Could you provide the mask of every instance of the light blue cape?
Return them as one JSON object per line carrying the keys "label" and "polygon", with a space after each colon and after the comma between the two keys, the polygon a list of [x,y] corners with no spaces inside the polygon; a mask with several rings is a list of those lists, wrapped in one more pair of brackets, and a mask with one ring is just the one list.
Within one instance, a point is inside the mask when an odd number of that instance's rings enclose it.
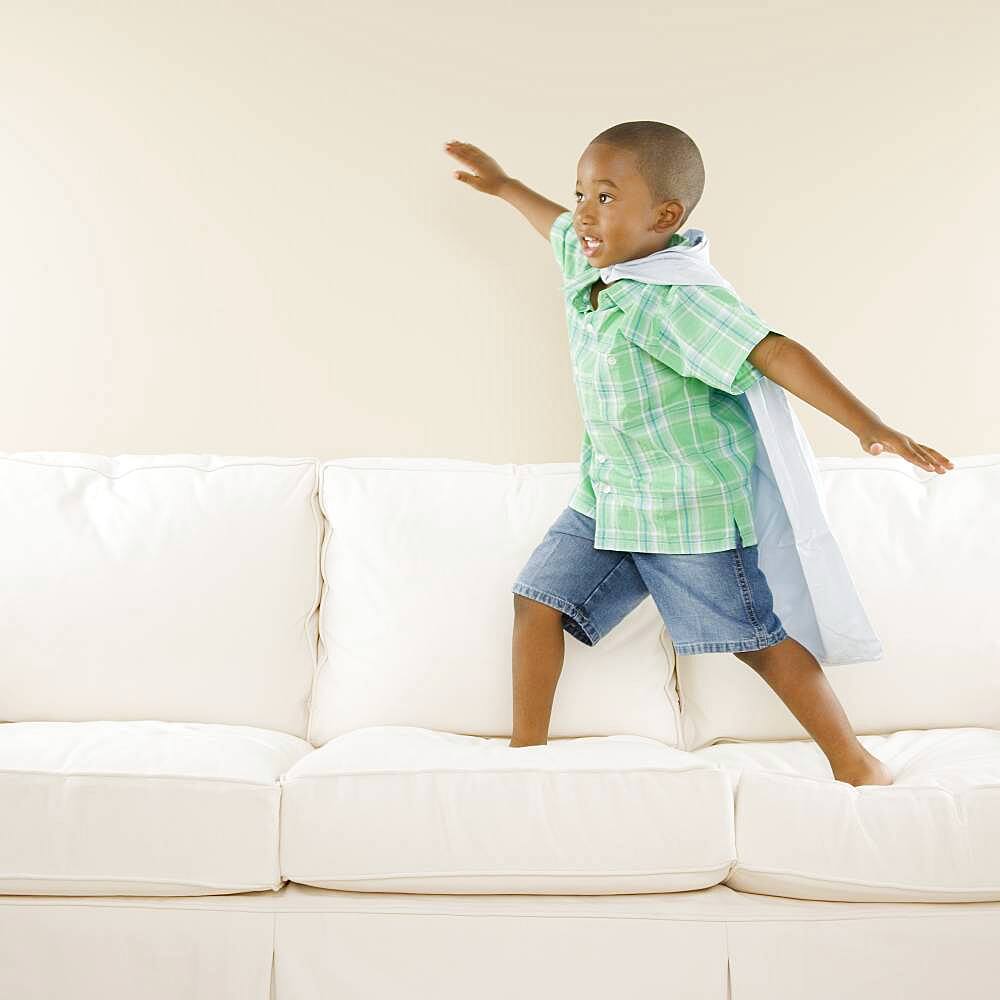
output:
{"label": "light blue cape", "polygon": [[[820,475],[812,448],[782,386],[765,376],[746,392],[737,396],[756,432],[756,457],[751,477],[759,566],[769,582],[775,611],[789,635],[806,647],[823,666],[872,662],[884,657],[882,645],[869,620],[827,518]],[[605,285],[622,278],[656,284],[718,285],[736,293],[731,284],[709,263],[709,240],[701,229],[686,229],[683,234],[691,244],[668,247],[647,256],[599,269]]]}

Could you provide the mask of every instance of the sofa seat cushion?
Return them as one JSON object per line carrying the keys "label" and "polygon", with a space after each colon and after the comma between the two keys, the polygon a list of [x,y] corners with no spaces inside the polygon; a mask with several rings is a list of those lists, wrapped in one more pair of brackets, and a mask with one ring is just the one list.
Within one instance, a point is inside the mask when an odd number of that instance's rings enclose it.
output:
{"label": "sofa seat cushion", "polygon": [[283,778],[281,860],[285,879],[322,888],[419,893],[507,893],[604,894],[682,891],[718,884],[729,874],[734,858],[731,780],[726,770],[649,737],[622,735],[552,739],[545,745],[511,748],[508,738],[491,739],[407,726],[374,726],[339,735],[298,762]]}
{"label": "sofa seat cushion", "polygon": [[306,741],[286,733],[242,726],[144,721],[22,722],[0,724],[0,892],[7,894],[182,896],[278,889],[282,883],[278,861],[280,775],[313,748]]}
{"label": "sofa seat cushion", "polygon": [[900,731],[889,736],[859,736],[864,747],[888,766],[895,780],[892,786],[855,786],[833,779],[829,763],[814,741],[719,744],[693,751],[698,758],[731,769],[737,784],[735,801],[737,865],[725,883],[740,891],[822,900],[904,902],[1000,901],[1000,730],[971,727],[948,729]]}

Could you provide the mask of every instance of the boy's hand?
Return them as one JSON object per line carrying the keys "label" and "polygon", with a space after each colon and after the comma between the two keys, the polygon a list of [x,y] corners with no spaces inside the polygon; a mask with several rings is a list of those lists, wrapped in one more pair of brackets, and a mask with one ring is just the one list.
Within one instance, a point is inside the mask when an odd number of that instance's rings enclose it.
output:
{"label": "boy's hand", "polygon": [[453,139],[444,146],[445,151],[477,172],[471,173],[464,171],[454,171],[453,176],[477,190],[487,194],[498,195],[504,184],[510,179],[497,162],[476,146]]}
{"label": "boy's hand", "polygon": [[953,463],[943,455],[926,445],[918,443],[904,434],[880,422],[876,422],[859,434],[859,440],[866,453],[878,455],[885,451],[898,454],[912,463],[928,470],[941,474],[954,467]]}

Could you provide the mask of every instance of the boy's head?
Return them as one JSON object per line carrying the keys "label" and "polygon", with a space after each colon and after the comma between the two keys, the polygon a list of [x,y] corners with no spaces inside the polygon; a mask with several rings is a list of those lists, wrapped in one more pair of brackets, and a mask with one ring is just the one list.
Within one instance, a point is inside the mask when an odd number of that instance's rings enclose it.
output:
{"label": "boy's head", "polygon": [[[699,149],[688,135],[674,126],[652,120],[618,124],[597,134],[582,154],[577,167],[574,224],[591,265],[599,268],[645,256],[664,248],[672,235],[685,223],[700,199],[704,186],[704,168]],[[586,233],[601,240],[592,252],[581,239]]]}

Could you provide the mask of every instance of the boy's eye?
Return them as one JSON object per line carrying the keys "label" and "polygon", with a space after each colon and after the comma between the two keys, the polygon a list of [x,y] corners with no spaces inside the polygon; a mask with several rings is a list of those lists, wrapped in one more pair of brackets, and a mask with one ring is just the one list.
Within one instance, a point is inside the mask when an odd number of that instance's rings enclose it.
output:
{"label": "boy's eye", "polygon": [[[612,198],[610,197],[614,197],[608,193],[603,192],[598,195],[599,198],[607,197]],[[576,190],[575,194],[578,196],[582,193]]]}

